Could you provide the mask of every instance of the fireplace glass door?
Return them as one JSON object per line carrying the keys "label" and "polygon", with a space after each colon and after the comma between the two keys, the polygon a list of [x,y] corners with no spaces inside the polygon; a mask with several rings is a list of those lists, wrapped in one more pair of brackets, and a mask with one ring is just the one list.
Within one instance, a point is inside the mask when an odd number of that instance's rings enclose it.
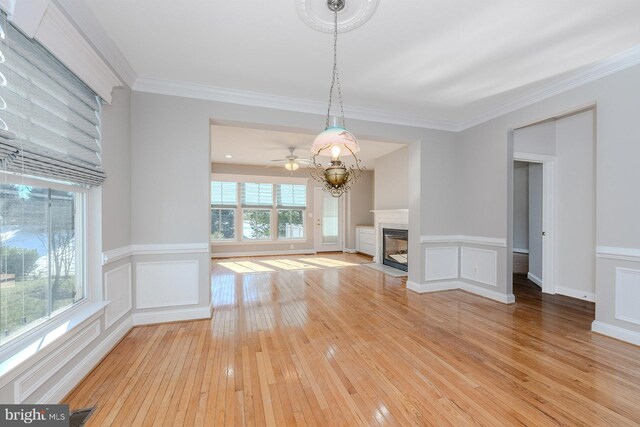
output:
{"label": "fireplace glass door", "polygon": [[383,228],[383,264],[406,271],[408,271],[408,230],[394,229]]}

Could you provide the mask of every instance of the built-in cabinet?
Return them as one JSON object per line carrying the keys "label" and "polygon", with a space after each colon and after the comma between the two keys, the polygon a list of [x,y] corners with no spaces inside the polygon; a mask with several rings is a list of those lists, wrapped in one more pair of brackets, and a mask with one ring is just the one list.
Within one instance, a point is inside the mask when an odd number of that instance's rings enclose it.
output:
{"label": "built-in cabinet", "polygon": [[375,232],[373,226],[356,226],[356,251],[365,254],[372,256],[375,256]]}

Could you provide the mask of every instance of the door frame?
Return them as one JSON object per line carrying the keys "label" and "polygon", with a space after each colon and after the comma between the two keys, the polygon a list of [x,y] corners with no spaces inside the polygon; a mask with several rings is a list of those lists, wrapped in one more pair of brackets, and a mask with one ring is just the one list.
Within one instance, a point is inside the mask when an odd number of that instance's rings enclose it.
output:
{"label": "door frame", "polygon": [[[556,273],[555,266],[556,240],[556,200],[555,191],[556,157],[554,156],[519,152],[514,152],[512,160],[533,163],[542,164],[543,170],[542,201],[543,214],[542,217],[542,227],[545,234],[542,243],[542,293],[556,294]],[[513,239],[513,232],[510,237]],[[509,262],[512,262],[512,255]]]}
{"label": "door frame", "polygon": [[340,251],[344,252],[346,241],[346,195],[340,196],[339,207],[339,214],[341,217],[339,223],[339,231],[341,235],[341,241],[337,244],[331,245],[333,248],[325,250],[322,249],[322,241],[320,232],[318,230],[318,220],[322,217],[322,213],[318,200],[320,200],[325,191],[319,187],[314,187],[314,207],[313,230],[314,249],[316,253],[321,252],[329,252]]}

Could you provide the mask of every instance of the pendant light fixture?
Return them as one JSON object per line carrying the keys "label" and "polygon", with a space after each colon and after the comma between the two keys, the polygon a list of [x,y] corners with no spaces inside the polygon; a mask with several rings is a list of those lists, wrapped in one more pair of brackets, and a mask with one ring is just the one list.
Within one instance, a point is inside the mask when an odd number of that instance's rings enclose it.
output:
{"label": "pendant light fixture", "polygon": [[[316,137],[311,148],[313,164],[310,168],[311,177],[323,185],[324,189],[329,192],[335,197],[339,197],[350,190],[351,186],[360,178],[365,168],[361,166],[361,161],[356,155],[361,149],[354,135],[346,129],[345,124],[340,81],[337,60],[338,18],[338,13],[344,9],[346,0],[327,0],[327,5],[334,18],[333,74],[330,88],[325,130]],[[340,110],[340,117],[331,116],[334,88],[337,88],[338,99]],[[330,164],[322,165],[320,157],[330,157]],[[354,158],[350,165],[346,165],[343,160],[346,156]]]}

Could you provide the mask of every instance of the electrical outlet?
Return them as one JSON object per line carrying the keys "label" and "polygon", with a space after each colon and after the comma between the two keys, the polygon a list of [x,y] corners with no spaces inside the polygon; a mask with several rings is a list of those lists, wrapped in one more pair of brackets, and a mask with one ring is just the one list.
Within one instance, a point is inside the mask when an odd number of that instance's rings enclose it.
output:
{"label": "electrical outlet", "polygon": [[474,267],[473,269],[474,273],[477,273],[478,271],[478,267]]}

